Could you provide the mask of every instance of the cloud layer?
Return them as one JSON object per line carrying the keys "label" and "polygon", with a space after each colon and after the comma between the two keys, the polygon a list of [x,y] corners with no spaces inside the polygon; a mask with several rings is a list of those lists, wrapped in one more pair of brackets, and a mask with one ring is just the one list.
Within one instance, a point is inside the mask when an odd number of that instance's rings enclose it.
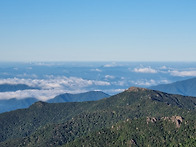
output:
{"label": "cloud layer", "polygon": [[76,85],[79,89],[79,87],[85,87],[94,85],[101,86],[109,86],[110,84],[110,83],[105,81],[89,80],[84,79],[76,77],[72,77],[58,76],[57,77],[51,76],[47,76],[47,79],[22,79],[16,78],[0,79],[0,84],[6,84],[4,83],[11,84],[25,84],[34,87],[39,87],[43,89],[50,89],[66,87],[74,88]]}
{"label": "cloud layer", "polygon": [[131,83],[135,84],[133,85],[143,86],[147,87],[160,84],[167,84],[171,82],[167,80],[157,80],[157,81],[152,79],[148,80],[146,79],[142,79],[144,80],[131,81]]}
{"label": "cloud layer", "polygon": [[170,75],[183,77],[190,76],[196,76],[196,71],[179,71],[176,70],[172,71],[168,71],[172,74]]}
{"label": "cloud layer", "polygon": [[[6,71],[2,70],[0,73],[2,79],[0,79],[0,84],[25,84],[32,87],[36,87],[40,89],[18,91],[14,92],[4,92],[0,93],[0,99],[6,99],[15,98],[22,99],[20,98],[34,97],[40,100],[45,100],[53,98],[58,95],[64,93],[77,93],[89,91],[98,89],[110,94],[115,94],[122,91],[127,88],[131,86],[136,86],[147,87],[160,84],[171,83],[173,78],[178,79],[182,79],[182,77],[187,77],[196,76],[196,70],[195,66],[187,67],[184,66],[179,68],[168,64],[166,65],[162,64],[162,65],[141,64],[117,63],[113,62],[110,64],[95,66],[90,66],[86,68],[78,70],[78,68],[70,71],[70,68],[62,67],[64,68],[57,68],[51,64],[45,64],[40,63],[39,66],[45,66],[44,68],[51,70],[53,75],[45,75],[46,72],[43,73],[38,71],[34,71],[35,66],[33,68],[29,66],[25,67],[24,73],[22,68],[15,68],[14,71]],[[75,77],[68,77],[72,75]],[[67,76],[61,76],[65,74]]]}
{"label": "cloud layer", "polygon": [[153,69],[150,67],[146,67],[142,68],[143,67],[139,68],[134,68],[134,70],[132,71],[139,73],[154,73],[152,74],[157,73],[157,70]]}
{"label": "cloud layer", "polygon": [[66,93],[78,93],[86,91],[88,91],[84,89],[90,86],[110,86],[110,83],[105,81],[89,80],[84,79],[76,77],[69,77],[61,76],[57,77],[51,76],[47,76],[47,79],[22,79],[16,78],[0,79],[0,84],[25,84],[29,86],[36,87],[38,87],[42,90],[25,90],[13,92],[1,92],[0,95],[0,99],[20,98],[33,97],[34,97],[41,100],[45,100],[53,98],[57,95],[59,94]]}

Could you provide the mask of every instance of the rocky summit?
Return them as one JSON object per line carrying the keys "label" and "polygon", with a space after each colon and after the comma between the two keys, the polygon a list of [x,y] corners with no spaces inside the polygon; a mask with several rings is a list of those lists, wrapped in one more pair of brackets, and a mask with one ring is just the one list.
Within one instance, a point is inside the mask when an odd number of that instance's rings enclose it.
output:
{"label": "rocky summit", "polygon": [[131,92],[136,92],[143,91],[147,91],[149,89],[137,87],[131,87],[126,90],[124,91]]}

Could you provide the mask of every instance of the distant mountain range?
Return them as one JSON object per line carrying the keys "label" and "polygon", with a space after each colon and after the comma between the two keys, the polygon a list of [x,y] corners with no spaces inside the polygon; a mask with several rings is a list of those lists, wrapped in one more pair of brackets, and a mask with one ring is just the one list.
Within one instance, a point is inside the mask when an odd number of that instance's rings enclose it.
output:
{"label": "distant mountain range", "polygon": [[40,147],[57,146],[71,147],[82,146],[112,146],[110,147],[117,146],[196,146],[196,98],[192,97],[168,94],[163,92],[141,88],[131,87],[123,92],[105,99],[103,99],[96,101],[80,102],[58,103],[54,103],[36,102],[27,109],[23,109],[0,114],[0,147],[21,146],[42,146]]}
{"label": "distant mountain range", "polygon": [[[0,102],[0,113],[9,111],[19,109],[26,108],[33,104],[34,102],[39,101],[35,98],[31,98],[19,99],[13,98],[11,99],[1,99]],[[29,86],[25,84],[1,84],[0,87],[0,92],[14,92],[20,90],[39,89],[39,88]]]}
{"label": "distant mountain range", "polygon": [[[178,94],[186,96],[195,96],[196,98],[196,78],[191,78],[191,79],[180,81],[173,83],[169,84],[165,84],[149,87],[149,89],[156,90],[172,94]],[[100,91],[92,91],[90,92],[83,93],[77,94],[71,94],[67,93],[59,95],[54,98],[47,101],[49,103],[53,103],[72,102],[93,101],[108,97],[110,96]],[[0,113],[18,109],[30,107],[28,106],[32,105],[34,102],[39,101],[35,98],[31,98],[19,99],[12,98],[14,99],[5,100],[7,99],[1,100],[0,101]],[[21,84],[17,84],[13,85],[7,84],[1,84],[0,87],[0,92],[5,92],[21,90],[30,89],[38,89],[38,88],[27,86],[29,85]]]}
{"label": "distant mountain range", "polygon": [[35,89],[40,89],[38,88],[29,86],[25,84],[1,84],[0,87],[0,92],[8,92],[20,90]]}
{"label": "distant mountain range", "polygon": [[110,96],[109,95],[103,92],[99,91],[91,91],[89,92],[82,93],[76,94],[71,94],[67,93],[59,95],[54,98],[47,101],[49,103],[55,103],[70,102],[77,102],[90,101],[94,101],[98,100],[102,98],[106,98]]}
{"label": "distant mountain range", "polygon": [[13,99],[4,100],[0,100],[0,113],[9,111],[19,109],[26,108],[33,104],[34,103],[38,101],[36,98],[32,98],[18,99],[13,98]]}
{"label": "distant mountain range", "polygon": [[[149,89],[157,90],[168,93],[173,94],[178,94],[186,96],[195,96],[196,98],[196,78],[191,78],[193,79],[184,80],[169,84],[165,84],[149,87]],[[54,98],[47,101],[49,103],[53,103],[72,102],[93,101],[103,98],[109,97],[109,95],[104,93],[100,91],[93,91],[84,93],[76,94],[71,94],[67,93],[59,95]],[[34,102],[39,101],[35,98],[30,98],[18,99],[12,98],[14,99],[5,100],[7,99],[0,100],[0,113],[18,109],[30,107],[28,106],[32,105]],[[14,84],[16,85],[10,84],[1,84],[0,87],[0,92],[7,92],[21,90],[33,89],[37,89],[39,88],[29,86],[24,84]]]}
{"label": "distant mountain range", "polygon": [[[76,94],[71,94],[67,93],[59,95],[54,98],[47,101],[49,103],[54,103],[71,102],[76,102],[89,101],[93,101],[98,100],[100,99],[109,97],[109,95],[100,91],[91,91],[89,92],[82,93]],[[0,113],[5,112],[6,112],[18,109],[26,108],[28,107],[39,100],[35,98],[30,98],[18,99],[14,98],[12,99],[6,99],[0,100]]]}
{"label": "distant mountain range", "polygon": [[196,78],[191,78],[191,79],[180,81],[175,82],[170,84],[165,84],[149,87],[150,89],[157,90],[168,93],[174,94],[178,94],[186,96],[195,96],[196,98]]}

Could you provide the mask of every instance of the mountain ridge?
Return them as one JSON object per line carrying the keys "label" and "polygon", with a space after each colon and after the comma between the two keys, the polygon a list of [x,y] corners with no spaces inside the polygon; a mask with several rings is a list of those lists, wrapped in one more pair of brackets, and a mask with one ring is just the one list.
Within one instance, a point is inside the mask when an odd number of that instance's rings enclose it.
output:
{"label": "mountain ridge", "polygon": [[[98,100],[100,99],[109,97],[109,95],[101,91],[92,91],[88,92],[75,94],[65,93],[66,94],[61,94],[45,102],[51,103],[55,103],[72,102],[76,102],[89,101],[93,101]],[[29,98],[19,99],[14,98],[10,99],[4,99],[0,100],[0,113],[11,111],[18,109],[27,108],[31,105],[39,100],[35,98]]]}
{"label": "mountain ridge", "polygon": [[13,92],[19,90],[24,90],[35,89],[39,89],[39,88],[26,85],[27,84],[0,84],[0,92]]}
{"label": "mountain ridge", "polygon": [[149,89],[162,91],[163,92],[174,94],[178,94],[186,96],[196,96],[196,78],[193,78],[189,79],[175,82],[173,83],[167,84],[163,84],[155,86],[153,86],[149,87]]}
{"label": "mountain ridge", "polygon": [[107,94],[101,91],[91,91],[87,92],[75,94],[73,94],[67,93],[61,94],[55,97],[54,98],[47,101],[46,102],[52,103],[67,102],[75,102],[90,101],[94,101],[98,100],[102,98],[106,98],[110,96],[110,95]]}
{"label": "mountain ridge", "polygon": [[[88,134],[98,130],[104,129],[128,119],[132,120],[150,117],[159,118],[166,117],[179,116],[186,120],[192,120],[195,124],[196,117],[195,113],[196,97],[187,97],[179,95],[174,95],[148,89],[142,90],[139,88],[130,88],[131,90],[123,92],[105,99],[98,100],[98,101],[80,102],[54,103],[37,102],[26,109],[16,110],[16,111],[0,114],[0,126],[4,126],[0,130],[5,135],[0,136],[1,146],[6,146],[6,143],[11,142],[16,143],[16,142],[24,144],[22,146],[28,145],[33,146],[39,145],[40,146],[48,146],[52,143],[54,146],[63,145],[73,141],[78,138],[86,136]],[[136,143],[140,141],[135,138]]]}
{"label": "mountain ridge", "polygon": [[34,103],[38,101],[38,99],[34,98],[19,99],[13,98],[11,99],[6,100],[8,99],[6,99],[0,100],[0,113],[7,112],[19,109],[27,108]]}

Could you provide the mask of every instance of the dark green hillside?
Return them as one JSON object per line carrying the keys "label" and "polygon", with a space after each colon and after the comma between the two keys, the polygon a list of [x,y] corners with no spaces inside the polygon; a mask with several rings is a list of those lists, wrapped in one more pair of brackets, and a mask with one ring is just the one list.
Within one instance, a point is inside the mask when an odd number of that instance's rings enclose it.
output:
{"label": "dark green hillside", "polygon": [[196,78],[191,78],[191,79],[180,81],[173,83],[169,84],[165,84],[149,87],[150,89],[162,91],[168,93],[174,94],[178,94],[188,96],[195,96],[196,98]]}
{"label": "dark green hillside", "polygon": [[71,94],[67,93],[59,95],[54,98],[47,101],[47,102],[52,103],[68,102],[76,102],[91,101],[95,101],[100,99],[109,97],[109,95],[100,91],[92,91],[83,93],[75,94]]}
{"label": "dark green hillside", "polygon": [[[175,95],[164,93],[159,91],[151,90],[143,88],[138,88],[132,87],[127,90],[126,91],[111,97],[107,99],[105,99],[98,101],[95,103],[95,107],[100,108],[107,108],[109,105],[109,108],[114,107],[122,107],[126,106],[127,107],[138,105],[138,107],[142,108],[142,110],[146,108],[149,105],[145,105],[148,104],[151,105],[155,103],[162,104],[160,105],[164,104],[181,107],[183,108],[195,110],[196,108],[196,97],[190,97],[179,95]],[[140,107],[140,105],[144,105],[143,107]]]}
{"label": "dark green hillside", "polygon": [[[43,146],[57,146],[69,143],[70,146],[77,145],[88,136],[91,138],[90,142],[83,142],[87,145],[93,143],[93,140],[98,139],[93,133],[95,133],[104,130],[111,132],[112,130],[114,135],[106,135],[99,140],[104,143],[106,138],[110,142],[117,142],[117,146],[121,140],[125,139],[124,143],[126,143],[128,139],[133,139],[135,138],[124,138],[125,134],[127,134],[126,130],[132,130],[133,125],[127,124],[129,127],[123,129],[118,133],[110,128],[123,121],[128,120],[135,122],[134,124],[143,127],[145,123],[141,124],[139,122],[148,117],[155,117],[158,123],[160,119],[160,123],[166,122],[161,119],[165,117],[172,118],[172,116],[179,116],[188,121],[192,122],[193,126],[187,126],[193,137],[195,137],[194,131],[195,127],[196,113],[195,114],[196,98],[192,97],[186,97],[178,95],[173,95],[146,89],[133,87],[115,96],[97,101],[87,102],[64,103],[48,104],[50,103],[37,102],[27,109],[19,110],[7,113],[0,114],[0,132],[2,132],[0,140],[1,141],[0,146]],[[147,128],[143,132],[157,130],[158,136],[162,133],[159,129],[159,125],[152,126],[152,128]],[[175,133],[173,133],[171,129],[175,129],[175,125],[167,130],[172,132],[169,137],[175,141]],[[129,136],[141,136],[135,130]],[[195,140],[185,134],[185,138],[189,137],[191,141]],[[143,143],[135,139],[139,144]],[[145,137],[148,139],[148,133]],[[183,141],[182,137],[179,141]],[[168,127],[173,125],[168,124]],[[150,145],[153,142],[149,142]],[[188,135],[191,135],[189,132]]]}
{"label": "dark green hillside", "polygon": [[132,120],[128,119],[120,123],[113,125],[109,128],[101,129],[79,138],[63,146],[66,147],[78,147],[82,146],[89,147],[110,147],[108,146],[114,147],[125,146],[123,147],[132,146],[155,146],[153,147],[162,146],[187,146],[191,147],[196,146],[196,133],[195,135],[196,130],[195,125],[196,125],[196,121],[183,119],[182,122],[178,128],[173,120],[174,116],[170,118],[169,117],[161,118],[144,118],[136,119]]}
{"label": "dark green hillside", "polygon": [[0,132],[2,132],[2,135],[0,135],[0,141],[3,141],[9,138],[15,138],[27,136],[38,129],[38,128],[43,126],[49,123],[55,123],[67,121],[76,115],[88,108],[90,103],[86,103],[86,105],[84,101],[83,105],[80,103],[64,103],[52,104],[41,102],[37,102],[31,106],[27,109],[22,109],[14,111],[4,113],[0,114]]}
{"label": "dark green hillside", "polygon": [[6,92],[13,91],[22,90],[33,89],[37,89],[39,88],[32,87],[25,84],[1,84],[0,87],[0,92]]}

